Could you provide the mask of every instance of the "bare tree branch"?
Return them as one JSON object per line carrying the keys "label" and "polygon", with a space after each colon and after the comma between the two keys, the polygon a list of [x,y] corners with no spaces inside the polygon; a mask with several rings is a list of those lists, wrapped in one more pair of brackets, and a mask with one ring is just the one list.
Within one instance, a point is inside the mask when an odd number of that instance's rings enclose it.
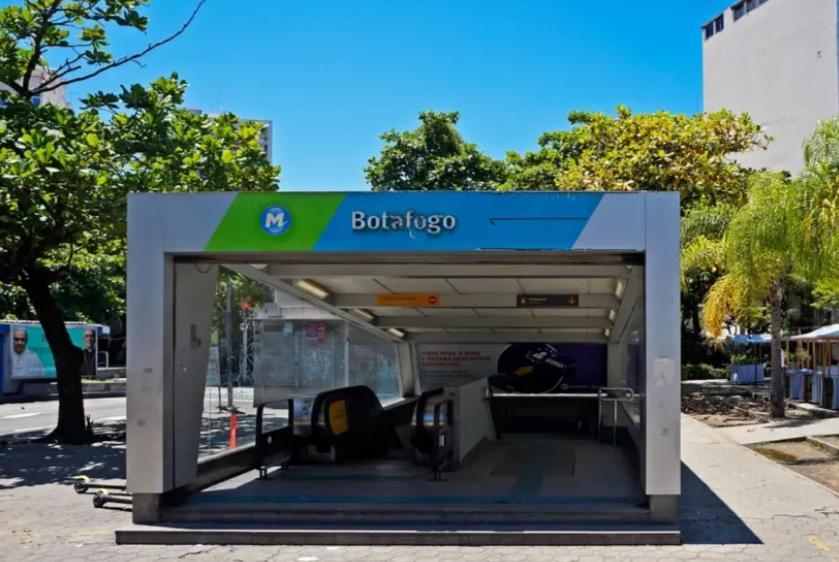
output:
{"label": "bare tree branch", "polygon": [[54,0],[48,9],[41,14],[42,18],[37,30],[32,39],[32,53],[22,80],[21,87],[22,91],[27,93],[30,91],[29,87],[32,76],[41,58],[42,52],[42,43],[44,34],[49,26],[52,25],[50,20],[56,13],[61,4],[61,0]]}
{"label": "bare tree branch", "polygon": [[[84,81],[97,76],[109,70],[137,60],[154,50],[172,41],[184,33],[194,20],[206,0],[199,0],[188,19],[183,24],[179,30],[167,37],[157,42],[150,44],[143,50],[133,54],[124,56],[107,65],[101,67],[94,71],[87,74],[66,80],[62,80],[53,76],[41,83],[31,94],[37,95],[52,91],[70,84]],[[61,76],[66,76],[68,73],[78,69],[78,66],[64,72]]]}

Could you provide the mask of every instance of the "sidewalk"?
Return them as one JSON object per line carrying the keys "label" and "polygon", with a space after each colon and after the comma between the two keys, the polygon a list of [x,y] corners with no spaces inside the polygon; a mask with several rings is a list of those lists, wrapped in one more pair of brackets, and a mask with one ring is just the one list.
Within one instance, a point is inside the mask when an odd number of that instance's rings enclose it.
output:
{"label": "sidewalk", "polygon": [[839,435],[839,418],[826,418],[824,419],[794,420],[786,420],[772,421],[760,424],[725,428],[719,430],[731,439],[741,444],[750,444],[803,438],[811,436]]}
{"label": "sidewalk", "polygon": [[113,529],[129,525],[130,513],[121,510],[93,509],[89,495],[77,495],[62,482],[66,477],[83,472],[93,477],[116,478],[124,477],[124,445],[106,442],[92,447],[66,447],[39,445],[18,445],[0,449],[0,509],[5,530],[0,535],[0,559],[49,561],[94,560],[106,561],[175,559],[183,557],[193,560],[270,560],[304,562],[363,560],[387,562],[411,562],[423,560],[455,560],[489,562],[515,559],[528,561],[717,559],[726,560],[839,560],[839,498],[817,484],[733,442],[720,431],[683,416],[683,493],[680,512],[685,545],[678,547],[336,547],[114,546]]}

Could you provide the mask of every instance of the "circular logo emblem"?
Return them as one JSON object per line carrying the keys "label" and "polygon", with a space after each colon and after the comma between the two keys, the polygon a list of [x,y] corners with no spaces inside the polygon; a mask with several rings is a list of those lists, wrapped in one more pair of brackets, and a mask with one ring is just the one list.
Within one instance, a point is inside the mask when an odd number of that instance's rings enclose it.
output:
{"label": "circular logo emblem", "polygon": [[270,235],[277,236],[284,234],[291,227],[291,215],[286,209],[280,206],[272,206],[265,209],[261,214],[260,225],[263,230]]}

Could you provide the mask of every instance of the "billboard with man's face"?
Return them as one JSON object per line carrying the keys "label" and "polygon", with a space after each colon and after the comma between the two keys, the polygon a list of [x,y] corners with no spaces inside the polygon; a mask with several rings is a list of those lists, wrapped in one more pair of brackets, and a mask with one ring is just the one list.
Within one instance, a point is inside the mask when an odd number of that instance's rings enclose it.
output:
{"label": "billboard with man's face", "polygon": [[[7,338],[8,342],[5,354],[11,379],[16,380],[54,379],[56,375],[55,361],[49,347],[42,327],[37,324],[12,324]],[[78,347],[91,353],[95,361],[96,355],[96,332],[94,328],[82,326],[68,326],[68,330],[71,340]]]}

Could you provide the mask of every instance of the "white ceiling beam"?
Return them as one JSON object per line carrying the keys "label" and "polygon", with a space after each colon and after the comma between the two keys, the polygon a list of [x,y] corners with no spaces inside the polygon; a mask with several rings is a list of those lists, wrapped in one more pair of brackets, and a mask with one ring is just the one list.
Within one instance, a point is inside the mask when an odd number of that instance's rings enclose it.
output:
{"label": "white ceiling beam", "polygon": [[357,327],[380,338],[396,342],[401,341],[401,339],[388,332],[365,321],[356,315],[334,306],[324,300],[320,299],[309,293],[281,280],[272,277],[263,271],[247,265],[237,265],[227,264],[226,268],[291,295],[348,322]]}
{"label": "white ceiling beam", "polygon": [[557,316],[530,318],[517,316],[511,317],[443,316],[381,316],[376,319],[375,323],[378,327],[387,328],[391,327],[404,329],[419,328],[435,328],[439,329],[458,328],[497,328],[502,329],[519,328],[546,329],[557,328],[584,329],[609,328],[612,324],[607,318],[585,317],[565,317]]}
{"label": "white ceiling beam", "polygon": [[303,264],[288,263],[269,265],[266,271],[274,277],[289,279],[320,277],[328,278],[337,277],[359,277],[364,278],[383,277],[432,278],[473,277],[505,277],[509,278],[524,277],[569,278],[626,278],[630,272],[629,267],[622,265],[544,265],[514,264],[360,264]]}
{"label": "white ceiling beam", "polygon": [[[517,294],[464,294],[442,293],[439,296],[439,304],[430,308],[463,308],[467,309],[476,308],[517,308]],[[543,308],[580,309],[616,309],[620,306],[620,302],[612,292],[608,294],[587,294],[579,295],[579,306],[559,307],[520,307],[524,309],[537,310]],[[340,308],[373,308],[382,306],[377,303],[377,294],[335,294],[332,298],[332,304]]]}

